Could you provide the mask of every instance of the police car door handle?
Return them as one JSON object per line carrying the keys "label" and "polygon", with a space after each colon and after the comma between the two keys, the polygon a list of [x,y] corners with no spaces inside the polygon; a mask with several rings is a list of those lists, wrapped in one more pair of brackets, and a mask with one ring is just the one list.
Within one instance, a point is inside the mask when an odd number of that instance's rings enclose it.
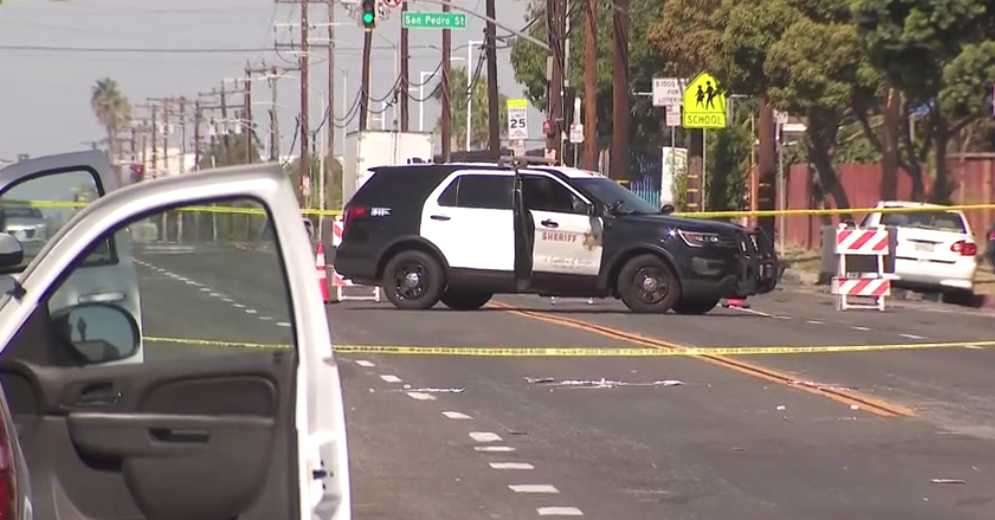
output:
{"label": "police car door handle", "polygon": [[440,221],[447,221],[451,220],[451,217],[444,215],[432,215],[429,217],[433,220]]}
{"label": "police car door handle", "polygon": [[547,220],[541,221],[541,224],[546,227],[552,228],[556,228],[558,227],[558,223],[552,220],[548,219]]}

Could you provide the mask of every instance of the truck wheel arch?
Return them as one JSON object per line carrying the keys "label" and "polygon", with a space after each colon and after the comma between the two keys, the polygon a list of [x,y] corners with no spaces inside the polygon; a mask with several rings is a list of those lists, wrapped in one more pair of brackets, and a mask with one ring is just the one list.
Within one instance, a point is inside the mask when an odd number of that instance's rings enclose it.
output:
{"label": "truck wheel arch", "polygon": [[610,266],[608,270],[604,271],[602,283],[608,288],[610,293],[614,296],[618,296],[617,279],[621,270],[628,261],[640,255],[649,254],[659,257],[674,273],[680,285],[682,279],[681,272],[677,267],[672,255],[663,248],[657,246],[646,244],[640,244],[631,247],[616,254],[610,262]]}
{"label": "truck wheel arch", "polygon": [[376,280],[382,280],[387,263],[397,254],[406,250],[418,250],[430,255],[436,259],[443,268],[444,272],[448,272],[449,266],[445,257],[437,246],[432,242],[421,237],[410,236],[398,239],[389,245],[380,256],[377,263],[376,272]]}

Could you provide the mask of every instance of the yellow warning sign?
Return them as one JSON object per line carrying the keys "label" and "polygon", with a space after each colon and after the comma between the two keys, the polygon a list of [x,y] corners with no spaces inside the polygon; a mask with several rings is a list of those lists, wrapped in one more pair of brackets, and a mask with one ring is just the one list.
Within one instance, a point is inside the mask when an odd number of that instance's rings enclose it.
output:
{"label": "yellow warning sign", "polygon": [[726,94],[716,79],[707,73],[702,72],[687,85],[683,97],[683,107],[682,124],[683,128],[704,129],[718,129],[727,127],[726,106]]}

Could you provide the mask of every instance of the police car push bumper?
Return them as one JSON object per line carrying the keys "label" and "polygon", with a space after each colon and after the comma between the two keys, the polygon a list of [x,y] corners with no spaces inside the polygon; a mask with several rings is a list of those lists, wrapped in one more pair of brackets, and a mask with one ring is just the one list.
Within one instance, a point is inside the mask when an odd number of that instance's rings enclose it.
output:
{"label": "police car push bumper", "polygon": [[[760,231],[740,236],[727,235],[715,232],[692,231],[676,229],[670,232],[671,241],[678,239],[690,250],[678,267],[681,271],[683,290],[684,294],[707,298],[742,297],[771,292],[776,286],[777,261],[775,253],[767,240],[758,235]],[[733,248],[738,249],[737,253],[729,254]]]}

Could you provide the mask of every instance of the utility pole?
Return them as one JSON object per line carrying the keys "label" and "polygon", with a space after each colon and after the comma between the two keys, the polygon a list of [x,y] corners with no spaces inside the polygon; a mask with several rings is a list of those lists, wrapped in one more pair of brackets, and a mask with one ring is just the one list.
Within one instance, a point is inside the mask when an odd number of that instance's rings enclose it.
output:
{"label": "utility pole", "polygon": [[244,92],[243,96],[245,124],[243,129],[244,135],[245,154],[246,164],[253,164],[253,152],[254,122],[252,110],[252,69],[247,65],[245,71]]}
{"label": "utility pole", "polygon": [[335,0],[328,0],[327,13],[326,20],[328,24],[327,28],[328,46],[327,69],[327,92],[326,96],[327,104],[325,108],[328,112],[327,122],[324,124],[327,129],[327,153],[334,156],[335,130],[334,108],[335,94]]}
{"label": "utility pole", "polygon": [[[492,160],[497,161],[500,156],[501,144],[500,131],[498,77],[496,43],[496,25],[492,22],[487,22],[485,28],[485,36],[487,73],[489,144],[489,151]],[[496,19],[496,0],[486,0],[486,17]],[[473,94],[468,92],[468,96]]]}
{"label": "utility pole", "polygon": [[157,107],[150,99],[149,101],[149,107],[151,114],[151,134],[150,138],[151,150],[151,165],[152,163],[151,172],[157,172],[158,168],[157,137],[158,132]]}
{"label": "utility pole", "polygon": [[547,94],[548,110],[548,125],[546,137],[546,149],[554,151],[556,163],[563,163],[562,151],[563,111],[564,54],[565,11],[566,7],[564,0],[547,0],[546,16],[551,58],[548,62],[550,66],[547,74],[548,80]]}
{"label": "utility pole", "polygon": [[[451,53],[452,49],[451,32],[449,29],[442,29],[442,73],[441,84],[442,92],[441,137],[442,141],[441,145],[442,157],[443,162],[449,162],[451,159],[451,148],[452,144],[451,125]],[[443,12],[448,13],[452,9],[447,1],[443,6]]]}
{"label": "utility pole", "polygon": [[626,182],[630,179],[629,132],[629,74],[628,70],[629,62],[628,50],[629,32],[629,0],[613,0],[613,50],[612,83],[613,111],[612,120],[613,124],[611,152],[610,156],[611,176],[615,181]]}
{"label": "utility pole", "polygon": [[583,168],[595,171],[597,159],[596,127],[597,117],[597,32],[596,28],[597,6],[597,0],[586,0],[585,60],[584,93],[584,100],[583,119],[585,123],[584,132],[584,143]]}
{"label": "utility pole", "polygon": [[369,125],[370,84],[371,64],[372,38],[372,30],[366,30],[364,33],[364,38],[362,58],[360,95],[359,131],[365,131]]}
{"label": "utility pole", "polygon": [[299,97],[300,101],[299,126],[297,131],[299,144],[299,177],[301,200],[301,205],[305,206],[311,191],[310,158],[309,91],[309,54],[310,50],[309,37],[310,24],[309,19],[309,0],[275,0],[279,4],[295,4],[300,6],[300,19],[299,23],[301,42],[298,46],[293,44],[287,45],[276,44],[276,48],[299,48],[300,56],[298,62],[300,73],[300,88]]}
{"label": "utility pole", "polygon": [[278,95],[277,86],[278,82],[277,77],[277,69],[275,66],[271,68],[271,77],[269,81],[271,92],[271,105],[269,110],[270,122],[270,161],[280,161],[279,131],[278,110],[277,111]]}
{"label": "utility pole", "polygon": [[186,173],[187,138],[187,118],[186,109],[187,101],[185,97],[181,97],[179,100],[179,117],[180,139],[180,145],[179,173]]}
{"label": "utility pole", "polygon": [[302,198],[302,204],[310,196],[311,188],[309,148],[310,135],[309,116],[309,18],[309,0],[300,0],[301,6],[300,26],[301,36],[300,79],[300,149],[299,170]]}
{"label": "utility pole", "polygon": [[[406,132],[410,130],[410,69],[409,44],[409,30],[405,28],[402,23],[400,42],[401,61],[400,66],[400,127],[402,132]],[[406,0],[402,5],[401,14],[401,19],[408,10],[408,4]]]}
{"label": "utility pole", "polygon": [[163,130],[162,134],[163,156],[163,168],[168,176],[169,166],[169,136],[170,112],[171,108],[170,101],[168,98],[163,100],[163,116],[162,120]]}
{"label": "utility pole", "polygon": [[200,100],[196,100],[194,104],[194,170],[200,170],[201,150],[201,135],[202,109]]}

